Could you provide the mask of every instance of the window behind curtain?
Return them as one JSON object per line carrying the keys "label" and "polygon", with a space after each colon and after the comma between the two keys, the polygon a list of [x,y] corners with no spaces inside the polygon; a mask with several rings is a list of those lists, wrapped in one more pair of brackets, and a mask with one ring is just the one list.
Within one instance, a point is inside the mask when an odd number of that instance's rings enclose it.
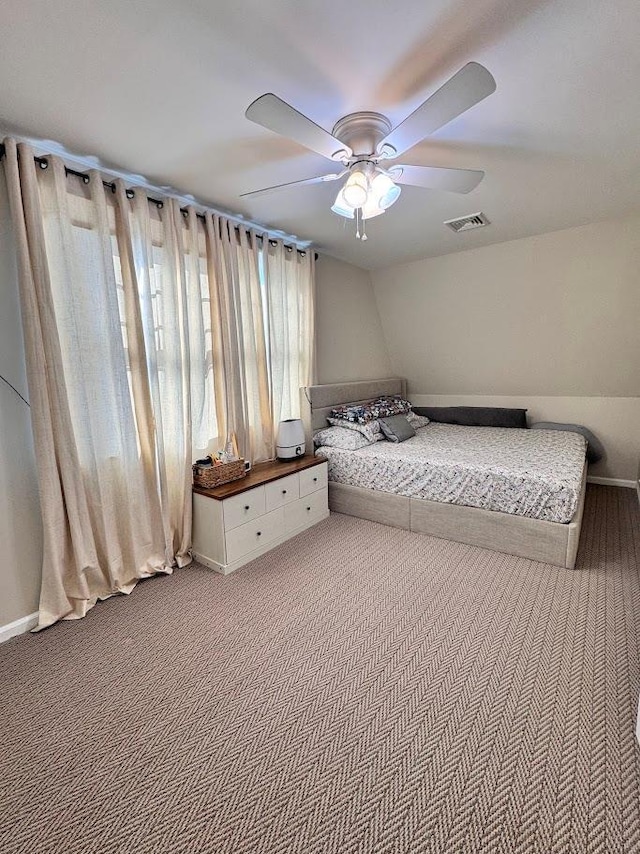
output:
{"label": "window behind curtain", "polygon": [[[258,273],[262,302],[262,317],[266,339],[266,358],[270,397],[274,400],[272,417],[275,425],[283,418],[298,416],[298,387],[308,382],[306,349],[312,339],[312,326],[308,324],[307,313],[313,310],[307,271],[295,272],[298,267],[305,267],[296,253],[286,252],[279,241],[274,247],[266,240],[258,246]],[[206,251],[205,226],[200,218],[195,220],[197,232],[196,241],[187,239],[192,220],[183,216],[181,223],[190,318],[190,340],[189,344],[192,429],[192,449],[194,456],[208,453],[219,448],[225,437],[220,435],[216,416],[211,311]],[[167,264],[165,257],[165,232],[169,208],[159,209],[149,202],[153,251],[149,273],[154,342],[159,384],[171,386],[171,374],[182,369],[176,354],[170,356],[165,345],[166,330],[163,303],[167,287],[163,272]],[[92,227],[92,203],[87,197],[87,187],[74,178],[69,178],[69,197],[79,242],[78,252],[86,257],[100,251]],[[125,320],[123,280],[115,231],[115,206],[108,199],[114,274],[129,395],[132,399],[131,369]],[[197,246],[197,265],[190,264],[189,246]],[[97,325],[102,320],[98,312],[94,320]],[[198,273],[195,281],[193,274],[194,267]]]}
{"label": "window behind curtain", "polygon": [[[197,267],[199,274],[198,281],[188,281],[188,298],[196,303],[190,307],[197,311],[202,325],[199,330],[192,330],[190,341],[193,437],[194,452],[207,450],[219,439],[215,403],[215,395],[213,379],[213,355],[209,289],[205,251],[204,235],[201,228],[198,235],[199,253]],[[153,265],[150,270],[151,286],[151,310],[153,318],[153,331],[159,379],[161,385],[168,379],[171,372],[182,370],[177,358],[168,358],[165,346],[165,319],[163,315],[163,268],[165,263],[164,228],[162,220],[158,216],[152,221],[153,231]],[[118,246],[114,230],[112,237],[112,249],[120,318],[120,325],[131,394],[131,366],[129,358],[124,306],[124,291]],[[183,230],[189,229],[186,217],[183,224]],[[186,275],[190,275],[189,264],[185,263]]]}

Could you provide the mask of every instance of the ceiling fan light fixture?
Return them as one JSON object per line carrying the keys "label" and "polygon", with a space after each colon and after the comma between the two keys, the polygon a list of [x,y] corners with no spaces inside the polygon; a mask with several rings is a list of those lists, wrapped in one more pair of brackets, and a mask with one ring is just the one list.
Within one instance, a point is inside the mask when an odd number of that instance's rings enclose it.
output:
{"label": "ceiling fan light fixture", "polygon": [[344,197],[344,187],[339,191],[331,208],[331,211],[345,218],[354,219],[354,208],[347,204]]}
{"label": "ceiling fan light fixture", "polygon": [[369,190],[369,182],[367,177],[364,172],[358,169],[353,169],[350,174],[343,188],[343,197],[346,204],[355,209],[363,206],[367,202]]}
{"label": "ceiling fan light fixture", "polygon": [[[386,173],[381,170],[375,170],[373,163],[365,163],[352,169],[346,181],[338,193],[331,208],[332,212],[349,219],[355,219],[357,224],[356,236],[363,240],[367,240],[364,225],[366,220],[374,218],[384,213],[386,209],[392,205],[400,194],[400,189]],[[363,231],[361,236],[358,222],[362,224]]]}
{"label": "ceiling fan light fixture", "polygon": [[396,202],[401,192],[401,188],[397,186],[389,176],[382,172],[378,172],[371,183],[371,190],[370,195],[378,207],[385,210]]}
{"label": "ceiling fan light fixture", "polygon": [[385,195],[381,198],[379,203],[385,210],[392,206],[398,199],[401,193],[401,188],[394,184]]}
{"label": "ceiling fan light fixture", "polygon": [[361,207],[361,215],[364,220],[368,220],[385,213],[385,208],[379,206],[375,199],[369,198],[364,206]]}

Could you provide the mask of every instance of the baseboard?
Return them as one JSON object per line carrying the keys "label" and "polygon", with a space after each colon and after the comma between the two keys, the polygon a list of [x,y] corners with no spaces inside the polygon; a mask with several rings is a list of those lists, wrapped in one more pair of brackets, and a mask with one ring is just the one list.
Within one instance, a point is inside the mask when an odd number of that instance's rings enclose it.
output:
{"label": "baseboard", "polygon": [[594,476],[588,476],[587,482],[599,485],[613,486],[627,488],[637,488],[637,482],[633,480],[610,478]]}
{"label": "baseboard", "polygon": [[0,643],[7,641],[12,637],[29,631],[37,625],[39,614],[36,612],[4,625],[0,627]]}

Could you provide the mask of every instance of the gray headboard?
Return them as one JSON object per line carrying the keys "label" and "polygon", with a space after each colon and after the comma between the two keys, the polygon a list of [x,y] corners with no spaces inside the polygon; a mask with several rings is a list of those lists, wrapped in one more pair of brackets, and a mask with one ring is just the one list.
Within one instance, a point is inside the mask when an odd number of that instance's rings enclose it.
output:
{"label": "gray headboard", "polygon": [[[406,380],[399,378],[382,379],[328,384],[300,388],[300,405],[301,417],[305,426],[305,430],[308,444],[314,432],[328,425],[326,419],[331,409],[337,405],[368,400],[385,394],[399,394],[406,397]],[[307,453],[313,449],[309,446]]]}

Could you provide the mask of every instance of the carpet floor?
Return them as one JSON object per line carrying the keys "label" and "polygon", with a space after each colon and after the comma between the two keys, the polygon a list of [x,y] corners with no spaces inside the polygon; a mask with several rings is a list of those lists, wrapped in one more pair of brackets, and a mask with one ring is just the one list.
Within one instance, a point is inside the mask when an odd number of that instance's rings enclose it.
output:
{"label": "carpet floor", "polygon": [[0,850],[5,854],[148,854],[152,853],[307,854],[522,852],[630,853],[640,851],[640,761],[634,731],[640,676],[640,514],[633,490],[589,486],[577,570],[571,571],[337,515],[225,579],[198,565],[141,583],[132,594],[99,604],[82,622],[58,624],[40,634],[15,638],[0,647]]}

